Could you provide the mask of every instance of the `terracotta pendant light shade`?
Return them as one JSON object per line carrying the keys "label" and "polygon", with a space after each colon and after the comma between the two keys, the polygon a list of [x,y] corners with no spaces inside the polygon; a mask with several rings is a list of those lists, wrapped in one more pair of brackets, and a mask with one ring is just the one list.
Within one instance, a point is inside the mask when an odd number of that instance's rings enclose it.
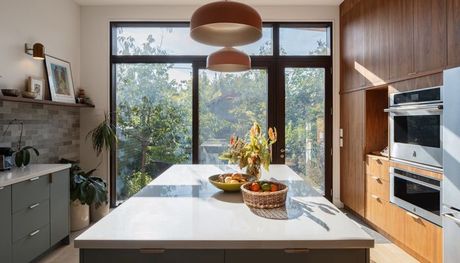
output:
{"label": "terracotta pendant light shade", "polygon": [[251,69],[251,60],[249,56],[243,52],[231,47],[226,47],[215,52],[210,54],[207,58],[207,69],[215,71],[224,72],[236,72],[245,71]]}
{"label": "terracotta pendant light shade", "polygon": [[224,1],[220,1],[207,4],[197,9],[192,15],[190,25],[191,37],[198,42],[215,46],[239,46],[249,44],[259,40],[262,36],[262,21],[261,17],[255,9],[242,3]]}

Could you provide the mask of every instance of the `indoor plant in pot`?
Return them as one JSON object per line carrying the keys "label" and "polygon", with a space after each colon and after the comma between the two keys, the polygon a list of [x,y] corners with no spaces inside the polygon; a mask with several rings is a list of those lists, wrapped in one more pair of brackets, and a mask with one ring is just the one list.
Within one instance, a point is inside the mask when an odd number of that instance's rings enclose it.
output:
{"label": "indoor plant in pot", "polygon": [[261,167],[264,167],[268,171],[271,158],[271,146],[277,141],[277,133],[276,128],[269,128],[268,133],[268,139],[261,131],[260,125],[255,121],[249,132],[248,138],[248,142],[241,138],[232,136],[230,139],[229,149],[218,157],[222,160],[227,160],[231,163],[237,163],[241,169],[246,168],[246,173],[261,178]]}
{"label": "indoor plant in pot", "polygon": [[97,207],[108,203],[107,194],[107,187],[105,182],[100,178],[92,175],[97,169],[93,169],[87,172],[83,171],[78,165],[74,163],[71,169],[70,191],[71,207],[71,230],[74,231],[79,230],[89,225],[90,215],[90,205]]}
{"label": "indoor plant in pot", "polygon": [[[107,114],[105,114],[104,119],[99,125],[88,133],[86,138],[91,138],[92,146],[98,157],[102,154],[103,150],[109,151],[116,146],[118,140],[116,135],[115,128],[111,125],[110,120]],[[99,181],[100,185],[104,187],[106,196],[103,198],[98,198],[94,200],[91,204],[91,221],[97,221],[103,217],[108,214],[109,210],[108,195],[107,184],[103,179],[97,177],[91,177],[95,179],[95,178]]]}

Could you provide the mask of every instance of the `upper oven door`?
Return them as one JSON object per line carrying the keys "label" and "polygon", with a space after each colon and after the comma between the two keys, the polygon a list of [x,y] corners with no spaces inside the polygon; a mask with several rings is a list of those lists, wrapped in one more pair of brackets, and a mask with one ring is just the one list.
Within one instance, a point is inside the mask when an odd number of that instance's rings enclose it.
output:
{"label": "upper oven door", "polygon": [[442,168],[442,128],[443,116],[441,103],[426,105],[407,107],[395,107],[390,109],[390,153],[391,157],[437,167]]}

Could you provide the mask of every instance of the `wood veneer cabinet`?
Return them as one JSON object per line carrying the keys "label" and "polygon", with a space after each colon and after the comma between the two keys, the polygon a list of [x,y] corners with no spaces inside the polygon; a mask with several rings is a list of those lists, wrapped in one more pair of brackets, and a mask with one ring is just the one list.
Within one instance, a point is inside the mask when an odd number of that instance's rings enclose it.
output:
{"label": "wood veneer cabinet", "polygon": [[448,46],[447,50],[448,54],[447,59],[448,57],[448,67],[454,67],[460,65],[460,0],[447,0],[447,40]]}
{"label": "wood veneer cabinet", "polygon": [[385,234],[416,258],[422,262],[442,262],[442,228],[403,209],[389,202],[389,191],[390,187],[389,174],[389,169],[390,165],[398,168],[436,178],[441,179],[442,175],[438,173],[395,162],[390,162],[387,157],[371,155],[367,155],[366,160],[366,207],[365,218],[381,232]]}
{"label": "wood veneer cabinet", "polygon": [[364,166],[364,104],[364,91],[360,91],[341,95],[341,128],[343,131],[343,144],[341,148],[341,200],[345,205],[360,215],[364,217],[365,201],[365,189]]}

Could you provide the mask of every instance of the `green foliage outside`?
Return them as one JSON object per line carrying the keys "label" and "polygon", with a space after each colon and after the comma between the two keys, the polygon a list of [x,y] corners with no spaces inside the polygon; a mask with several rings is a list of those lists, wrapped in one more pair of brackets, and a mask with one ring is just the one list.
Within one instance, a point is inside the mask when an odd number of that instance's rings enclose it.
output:
{"label": "green foliage outside", "polygon": [[[192,72],[190,64],[161,64],[116,64],[117,112],[117,132],[119,136],[117,167],[117,200],[123,200],[134,194],[171,165],[179,163],[191,163],[192,139]],[[200,162],[214,162],[214,159],[204,158],[211,155],[204,145],[216,142],[224,144],[222,148],[214,147],[216,158],[226,148],[230,134],[245,135],[254,121],[258,121],[262,127],[267,127],[267,90],[268,76],[265,70],[255,69],[244,73],[226,74],[203,70],[199,70],[199,116]],[[286,73],[286,163],[320,188],[323,183],[324,165],[324,140],[320,135],[324,130],[324,70],[308,69],[295,68]],[[162,54],[166,53],[151,35],[144,44],[140,45],[131,37],[118,37],[118,45],[121,54]],[[178,71],[191,76],[183,81],[174,78]],[[324,43],[319,42],[317,51],[320,55],[326,47]],[[306,156],[306,143],[311,145],[310,157],[308,162]],[[260,53],[265,55],[266,51],[262,46]]]}

